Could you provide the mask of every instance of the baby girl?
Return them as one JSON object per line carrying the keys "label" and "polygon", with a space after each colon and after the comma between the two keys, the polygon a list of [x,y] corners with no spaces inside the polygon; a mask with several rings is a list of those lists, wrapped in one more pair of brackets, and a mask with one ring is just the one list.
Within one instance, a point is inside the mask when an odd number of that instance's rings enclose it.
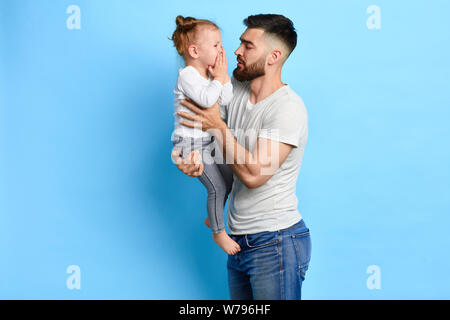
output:
{"label": "baby girl", "polygon": [[241,248],[225,231],[223,211],[227,197],[231,190],[233,174],[230,168],[225,164],[215,163],[213,158],[214,150],[214,136],[198,127],[194,128],[187,127],[181,124],[182,118],[176,114],[179,111],[193,113],[179,102],[184,99],[189,98],[201,107],[208,108],[219,102],[221,117],[225,118],[226,111],[225,107],[230,101],[232,97],[232,86],[227,71],[227,65],[219,28],[211,21],[179,16],[175,19],[177,27],[173,34],[172,39],[178,53],[183,59],[185,63],[185,67],[179,70],[178,79],[174,91],[175,97],[175,129],[172,138],[174,149],[180,150],[183,158],[188,155],[194,150],[198,150],[202,157],[204,170],[199,179],[208,191],[207,206],[208,218],[204,221],[213,231],[213,240],[228,254],[236,254]]}

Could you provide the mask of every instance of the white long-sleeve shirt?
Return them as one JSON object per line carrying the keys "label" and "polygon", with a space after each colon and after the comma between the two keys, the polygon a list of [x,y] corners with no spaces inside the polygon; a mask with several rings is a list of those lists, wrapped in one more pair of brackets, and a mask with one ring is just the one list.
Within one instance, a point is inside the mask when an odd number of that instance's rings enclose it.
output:
{"label": "white long-sleeve shirt", "polygon": [[203,131],[199,128],[190,128],[180,124],[180,121],[190,121],[176,114],[179,111],[181,111],[193,114],[191,110],[180,104],[180,101],[188,97],[202,107],[208,108],[213,106],[217,101],[220,106],[220,113],[222,118],[226,120],[227,114],[226,106],[230,103],[233,95],[232,90],[232,85],[230,81],[223,85],[220,81],[211,79],[205,79],[193,66],[187,66],[179,70],[178,80],[174,90],[175,97],[174,106],[175,111],[174,114],[175,117],[174,134],[184,137],[195,137],[193,138],[207,137],[211,136],[209,132]]}

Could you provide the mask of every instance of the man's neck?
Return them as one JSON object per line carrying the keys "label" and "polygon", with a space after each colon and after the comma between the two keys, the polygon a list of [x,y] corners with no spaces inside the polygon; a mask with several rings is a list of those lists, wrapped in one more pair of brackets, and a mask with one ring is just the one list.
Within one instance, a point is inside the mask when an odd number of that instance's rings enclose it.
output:
{"label": "man's neck", "polygon": [[253,104],[260,102],[285,85],[281,80],[281,72],[274,74],[267,74],[263,76],[257,78],[250,81],[250,96],[249,101]]}

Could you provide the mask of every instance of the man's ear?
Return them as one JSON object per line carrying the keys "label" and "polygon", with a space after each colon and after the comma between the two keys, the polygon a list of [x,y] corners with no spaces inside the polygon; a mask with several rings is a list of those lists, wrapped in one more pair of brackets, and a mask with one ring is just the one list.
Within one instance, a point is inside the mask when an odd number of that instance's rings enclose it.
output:
{"label": "man's ear", "polygon": [[268,59],[268,64],[271,65],[275,64],[281,61],[283,56],[283,54],[282,50],[276,48],[271,51],[271,52]]}
{"label": "man's ear", "polygon": [[188,53],[190,57],[194,58],[198,58],[199,54],[198,56],[198,49],[196,45],[193,44],[188,47]]}

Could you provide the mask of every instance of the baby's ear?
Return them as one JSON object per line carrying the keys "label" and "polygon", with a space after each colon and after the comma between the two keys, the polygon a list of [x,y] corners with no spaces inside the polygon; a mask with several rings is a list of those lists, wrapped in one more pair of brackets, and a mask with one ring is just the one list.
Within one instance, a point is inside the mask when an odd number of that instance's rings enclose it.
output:
{"label": "baby's ear", "polygon": [[197,59],[199,57],[198,52],[198,47],[197,49],[196,45],[193,44],[188,47],[188,53],[191,58]]}

